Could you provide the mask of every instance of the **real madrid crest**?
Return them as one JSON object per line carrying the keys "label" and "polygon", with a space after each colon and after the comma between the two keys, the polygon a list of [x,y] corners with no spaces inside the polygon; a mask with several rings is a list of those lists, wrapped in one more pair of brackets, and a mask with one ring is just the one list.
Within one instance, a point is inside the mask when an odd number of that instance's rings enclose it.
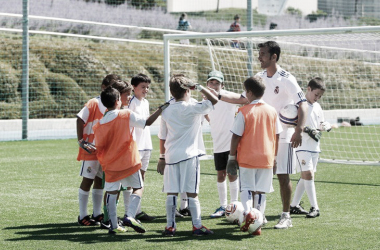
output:
{"label": "real madrid crest", "polygon": [[304,160],[302,160],[302,165],[306,165],[306,161]]}
{"label": "real madrid crest", "polygon": [[276,86],[274,92],[276,94],[280,93],[279,92],[279,86]]}
{"label": "real madrid crest", "polygon": [[87,170],[88,173],[91,173],[92,170],[91,167],[88,167]]}

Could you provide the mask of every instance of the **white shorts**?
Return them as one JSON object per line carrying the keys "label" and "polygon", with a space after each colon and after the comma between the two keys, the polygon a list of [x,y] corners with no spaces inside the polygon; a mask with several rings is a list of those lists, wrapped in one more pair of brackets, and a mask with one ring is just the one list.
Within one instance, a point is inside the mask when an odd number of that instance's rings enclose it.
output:
{"label": "white shorts", "polygon": [[191,193],[199,193],[200,171],[200,163],[198,157],[193,157],[193,158],[180,162],[176,164],[166,165],[164,172],[164,185],[163,192],[168,193],[182,193],[186,192]]}
{"label": "white shorts", "polygon": [[272,182],[273,178],[273,170],[272,168],[268,169],[259,169],[239,167],[239,173],[240,191],[248,191],[246,190],[257,192],[263,192],[268,193],[273,192]]}
{"label": "white shorts", "polygon": [[319,153],[317,152],[302,151],[298,151],[297,153],[296,151],[297,163],[297,172],[308,171],[316,172],[317,170],[317,166],[319,155]]}
{"label": "white shorts", "polygon": [[80,176],[90,179],[95,179],[95,177],[103,178],[103,171],[99,162],[100,161],[94,160],[90,161],[82,161],[81,166],[80,172]]}
{"label": "white shorts", "polygon": [[136,171],[135,173],[118,181],[114,182],[105,182],[104,190],[107,191],[119,191],[123,186],[123,188],[130,187],[137,189],[142,188],[143,186],[143,182],[142,177],[140,171]]}
{"label": "white shorts", "polygon": [[291,143],[279,143],[278,146],[277,163],[277,167],[276,174],[295,174],[296,172],[296,160],[295,151],[293,147],[292,148]]}
{"label": "white shorts", "polygon": [[151,150],[139,150],[140,157],[142,164],[141,170],[146,171],[149,165],[149,161],[151,156]]}

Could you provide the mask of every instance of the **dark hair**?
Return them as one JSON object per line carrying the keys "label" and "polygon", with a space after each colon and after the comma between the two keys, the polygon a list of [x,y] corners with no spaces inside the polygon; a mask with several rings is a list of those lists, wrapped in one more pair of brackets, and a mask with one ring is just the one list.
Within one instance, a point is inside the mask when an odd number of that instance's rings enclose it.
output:
{"label": "dark hair", "polygon": [[263,82],[262,78],[261,78],[257,76],[253,76],[245,80],[244,85],[245,88],[247,92],[250,91],[255,97],[259,98],[263,96],[265,89],[266,88],[264,83]]}
{"label": "dark hair", "polygon": [[121,77],[115,74],[110,74],[106,76],[105,76],[102,82],[102,86],[103,84],[105,88],[106,88],[112,85],[114,81],[121,80]]}
{"label": "dark hair", "polygon": [[132,85],[136,87],[137,86],[142,82],[145,82],[149,84],[151,83],[151,80],[147,75],[140,73],[132,77],[131,82]]}
{"label": "dark hair", "polygon": [[180,20],[186,19],[187,15],[186,13],[182,13],[179,19]]}
{"label": "dark hair", "polygon": [[105,107],[109,109],[114,107],[117,100],[118,101],[120,98],[120,94],[118,90],[112,87],[108,87],[102,91],[100,97],[101,97],[101,101]]}
{"label": "dark hair", "polygon": [[240,19],[240,17],[237,13],[234,17],[234,20]]}
{"label": "dark hair", "polygon": [[181,87],[180,85],[184,83],[186,83],[190,81],[184,74],[174,74],[170,79],[169,84],[171,95],[177,100],[183,98],[187,90]]}
{"label": "dark hair", "polygon": [[269,49],[268,51],[270,54],[271,57],[272,55],[275,54],[277,55],[277,62],[280,59],[281,49],[278,43],[274,41],[266,41],[268,42],[258,44],[258,48],[262,48],[266,47]]}
{"label": "dark hair", "polygon": [[117,80],[116,81],[115,80],[111,86],[112,87],[119,91],[120,93],[121,94],[132,90],[132,86],[129,82],[125,81]]}
{"label": "dark hair", "polygon": [[314,77],[316,78],[311,79],[308,84],[308,88],[309,86],[311,90],[312,91],[316,89],[320,89],[324,91],[326,90],[326,87],[322,78],[318,77]]}

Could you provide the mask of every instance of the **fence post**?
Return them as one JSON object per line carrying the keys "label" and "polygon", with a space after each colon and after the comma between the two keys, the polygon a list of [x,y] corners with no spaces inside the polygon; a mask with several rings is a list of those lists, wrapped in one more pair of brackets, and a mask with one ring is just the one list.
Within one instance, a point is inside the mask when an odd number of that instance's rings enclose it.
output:
{"label": "fence post", "polygon": [[28,130],[29,108],[29,31],[28,33],[29,25],[29,21],[28,17],[29,13],[29,0],[23,0],[23,18],[22,53],[22,139],[28,139]]}

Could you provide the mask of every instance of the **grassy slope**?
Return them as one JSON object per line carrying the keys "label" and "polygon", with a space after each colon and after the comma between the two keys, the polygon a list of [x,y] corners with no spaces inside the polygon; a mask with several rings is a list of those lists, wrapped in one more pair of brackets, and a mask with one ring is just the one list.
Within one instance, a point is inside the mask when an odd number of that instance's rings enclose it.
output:
{"label": "grassy slope", "polygon": [[[153,153],[147,175],[146,188],[143,200],[143,207],[145,211],[158,217],[155,221],[144,223],[149,231],[144,235],[139,235],[132,231],[123,236],[111,237],[106,231],[95,228],[83,228],[76,224],[78,209],[77,195],[80,179],[78,175],[79,163],[75,161],[77,146],[75,140],[58,140],[54,141],[5,142],[0,143],[1,199],[2,224],[0,238],[0,249],[123,249],[127,248],[134,249],[251,249],[254,245],[256,249],[373,249],[378,247],[379,216],[377,208],[380,203],[378,192],[380,177],[375,174],[379,167],[367,166],[319,164],[316,179],[316,185],[318,200],[321,210],[321,217],[314,219],[306,219],[302,216],[293,216],[293,228],[288,230],[274,230],[273,227],[277,221],[281,206],[278,188],[278,182],[275,177],[273,184],[275,192],[268,196],[266,215],[269,221],[268,225],[264,228],[262,236],[254,238],[240,232],[236,226],[229,224],[224,219],[212,219],[208,217],[218,205],[216,185],[216,176],[212,161],[202,161],[200,200],[203,224],[215,231],[215,235],[196,239],[190,235],[191,223],[190,218],[178,219],[178,235],[173,238],[162,238],[161,233],[165,225],[165,195],[161,193],[162,177],[155,172],[158,155],[157,150]],[[153,136],[154,148],[158,148],[157,138]],[[304,196],[305,208],[309,207],[308,199]],[[121,204],[118,208],[119,215],[124,214]],[[294,175],[292,179],[294,186],[298,177]]]}

